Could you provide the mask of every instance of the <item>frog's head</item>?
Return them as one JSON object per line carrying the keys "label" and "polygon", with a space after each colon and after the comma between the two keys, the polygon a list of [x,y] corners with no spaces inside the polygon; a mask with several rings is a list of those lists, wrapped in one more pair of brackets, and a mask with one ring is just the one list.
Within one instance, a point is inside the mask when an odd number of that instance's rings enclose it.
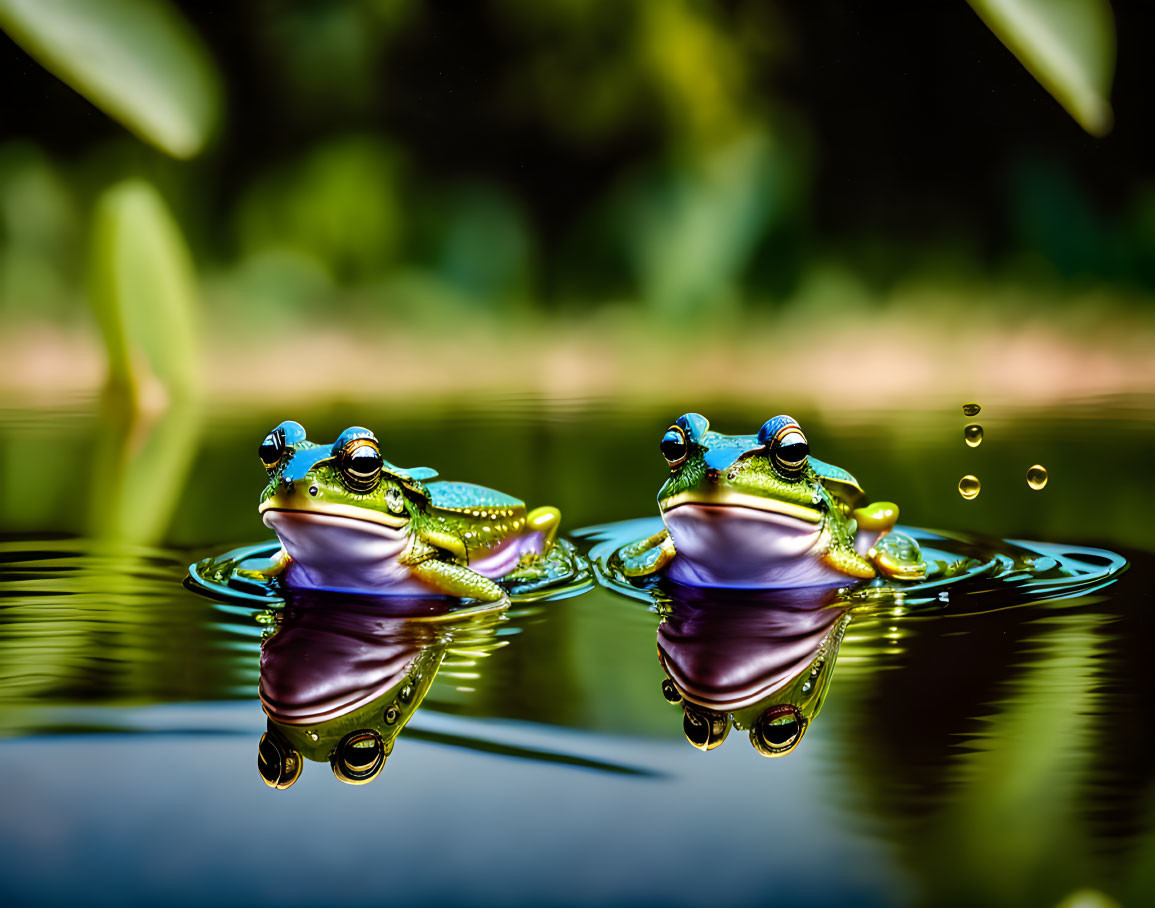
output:
{"label": "frog's head", "polygon": [[755,574],[754,563],[793,558],[809,551],[817,541],[832,501],[809,460],[809,444],[799,424],[788,415],[771,418],[753,435],[727,435],[709,430],[707,418],[692,412],[678,418],[664,434],[659,445],[671,471],[658,496],[660,510],[678,553],[693,562],[710,565],[713,572],[738,577]]}
{"label": "frog's head", "polygon": [[317,444],[308,440],[301,424],[289,420],[276,427],[261,443],[258,454],[270,480],[261,495],[259,510],[265,524],[275,531],[296,565],[307,572],[337,571],[353,577],[358,566],[387,562],[407,539],[410,523],[429,505],[429,495],[422,481],[437,474],[426,468],[404,470],[383,459],[378,440],[369,429],[350,426],[331,444]]}

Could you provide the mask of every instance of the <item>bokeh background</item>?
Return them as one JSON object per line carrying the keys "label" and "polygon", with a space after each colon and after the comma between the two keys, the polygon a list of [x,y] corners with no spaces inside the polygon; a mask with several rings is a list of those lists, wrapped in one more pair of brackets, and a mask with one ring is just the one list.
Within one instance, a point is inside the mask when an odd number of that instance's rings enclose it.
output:
{"label": "bokeh background", "polygon": [[0,141],[0,384],[10,396],[60,395],[100,386],[109,365],[117,381],[192,389],[219,398],[508,392],[679,397],[688,387],[850,406],[971,393],[1044,400],[1155,386],[1150,344],[1155,335],[1155,139],[1147,109],[1153,67],[1145,46],[1155,15],[1139,3],[1113,10],[1105,0],[857,4],[824,0],[677,0],[447,3],[406,0],[297,0],[236,4],[135,0],[101,2],[0,2],[6,99]]}

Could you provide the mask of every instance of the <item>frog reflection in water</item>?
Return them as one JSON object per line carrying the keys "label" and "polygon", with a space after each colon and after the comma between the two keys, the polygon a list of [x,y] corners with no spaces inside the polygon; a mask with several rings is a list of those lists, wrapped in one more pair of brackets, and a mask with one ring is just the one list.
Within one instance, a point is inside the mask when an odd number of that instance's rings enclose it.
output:
{"label": "frog reflection in water", "polygon": [[894,531],[899,509],[889,502],[864,503],[865,495],[854,478],[844,470],[809,456],[809,445],[798,422],[785,415],[768,420],[756,435],[731,436],[712,431],[706,418],[693,412],[679,418],[665,433],[660,446],[671,472],[657,496],[665,528],[644,540],[623,547],[619,553],[622,570],[629,577],[665,576],[684,585],[720,588],[768,589],[839,584],[876,578],[907,581],[923,579],[928,571],[914,539]]}
{"label": "frog reflection in water", "polygon": [[332,446],[308,442],[302,425],[288,420],[272,431],[260,446],[259,455],[270,479],[261,497],[260,514],[281,540],[282,550],[265,564],[247,572],[256,580],[281,575],[289,587],[406,594],[438,594],[493,602],[506,599],[506,591],[495,580],[530,582],[547,575],[561,513],[554,507],[539,507],[529,512],[522,501],[498,491],[462,482],[428,482],[438,474],[429,468],[402,469],[383,459],[376,436],[360,426],[346,429]]}
{"label": "frog reflection in water", "polygon": [[765,757],[780,757],[793,751],[823,706],[842,638],[852,613],[840,605],[835,588],[802,588],[751,593],[719,592],[672,585],[658,607],[664,618],[657,631],[658,658],[667,677],[661,686],[664,698],[683,707],[683,731],[689,743],[702,750],[711,750],[723,742],[732,727],[748,732],[752,746]]}
{"label": "frog reflection in water", "polygon": [[305,759],[329,763],[336,778],[351,785],[372,782],[382,770],[398,736],[425,699],[446,657],[457,647],[467,649],[472,663],[499,646],[494,633],[503,611],[499,608],[453,613],[445,610],[444,601],[420,597],[333,596],[309,591],[290,592],[284,610],[274,613],[275,630],[262,644],[259,693],[269,726],[258,747],[258,771],[270,788],[287,789],[300,778]]}

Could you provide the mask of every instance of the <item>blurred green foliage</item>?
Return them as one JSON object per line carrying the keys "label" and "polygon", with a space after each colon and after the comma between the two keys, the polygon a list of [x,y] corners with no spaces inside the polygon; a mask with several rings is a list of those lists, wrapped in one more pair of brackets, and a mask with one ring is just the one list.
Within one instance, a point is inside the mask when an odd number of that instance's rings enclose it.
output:
{"label": "blurred green foliage", "polygon": [[[815,8],[785,0],[641,0],[637,3],[505,0],[468,8],[385,0],[261,2],[241,9],[173,0],[48,1],[0,0],[0,25],[20,47],[94,104],[178,163],[126,140],[56,94],[41,112],[34,66],[10,84],[16,114],[0,137],[0,315],[12,321],[72,321],[83,293],[81,254],[89,237],[108,255],[106,188],[125,179],[149,182],[173,221],[156,235],[185,236],[203,281],[199,298],[215,325],[274,333],[304,324],[465,327],[490,316],[523,319],[537,311],[580,313],[626,302],[654,324],[693,330],[708,323],[731,324],[747,310],[774,309],[821,316],[871,306],[904,280],[950,283],[1031,282],[1050,304],[1091,281],[1149,294],[1155,287],[1155,180],[1138,167],[1125,195],[1088,184],[1077,143],[1062,153],[1010,146],[987,164],[986,183],[1006,210],[976,226],[973,214],[922,200],[921,169],[943,193],[981,152],[982,134],[956,149],[934,137],[944,121],[963,133],[980,128],[985,101],[975,87],[973,109],[936,111],[936,97],[920,103],[927,122],[901,121],[893,95],[876,92],[865,120],[831,72],[860,40],[838,2]],[[1116,33],[1107,0],[970,0],[984,22],[1076,120],[1095,135],[1110,128]],[[845,172],[855,144],[828,135],[830,121],[866,125],[875,144],[895,149],[864,179]],[[1000,48],[997,82],[1014,88],[1007,115],[1016,119],[1040,93]],[[931,71],[934,56],[910,33],[910,79],[892,88],[917,99],[919,81],[974,76]],[[953,38],[967,62],[991,51],[993,41],[961,1],[949,27],[978,26]],[[1078,130],[1047,107],[1039,116],[1074,144]],[[174,359],[147,354],[164,380],[186,368]],[[889,231],[876,224],[915,211],[913,232]],[[896,164],[908,148],[934,148],[939,157]],[[97,287],[97,319],[107,327],[108,293]],[[868,20],[881,36],[895,30],[880,12]],[[807,94],[825,79],[840,96]],[[112,345],[114,371],[132,359]],[[858,210],[862,194],[874,193],[876,209]],[[905,65],[878,50],[895,73]]]}
{"label": "blurred green foliage", "polygon": [[968,0],[979,15],[1037,79],[1090,134],[1105,135],[1114,123],[1109,97],[1115,62],[1115,37],[1113,16],[1107,0]]}
{"label": "blurred green foliage", "polygon": [[220,116],[221,99],[217,72],[205,48],[177,11],[164,0],[101,0],[97,4],[86,0],[1,0],[0,25],[47,68],[146,141],[179,158],[193,157],[203,148]]}

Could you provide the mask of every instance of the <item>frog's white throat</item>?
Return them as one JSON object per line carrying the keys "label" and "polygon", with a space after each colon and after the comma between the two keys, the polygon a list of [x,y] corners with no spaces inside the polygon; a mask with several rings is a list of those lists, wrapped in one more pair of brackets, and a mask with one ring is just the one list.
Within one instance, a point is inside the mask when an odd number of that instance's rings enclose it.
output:
{"label": "frog's white throat", "polygon": [[824,546],[824,525],[767,509],[686,501],[664,509],[663,518],[677,554],[666,571],[670,579],[687,585],[726,588],[766,589],[840,584],[847,582],[846,576],[826,566],[818,557]]}
{"label": "frog's white throat", "polygon": [[431,590],[412,576],[408,567],[399,560],[409,543],[408,529],[352,517],[308,511],[267,508],[262,512],[263,522],[274,531],[293,560],[284,579],[292,587],[358,592],[377,592],[385,590],[401,594],[429,594]]}

